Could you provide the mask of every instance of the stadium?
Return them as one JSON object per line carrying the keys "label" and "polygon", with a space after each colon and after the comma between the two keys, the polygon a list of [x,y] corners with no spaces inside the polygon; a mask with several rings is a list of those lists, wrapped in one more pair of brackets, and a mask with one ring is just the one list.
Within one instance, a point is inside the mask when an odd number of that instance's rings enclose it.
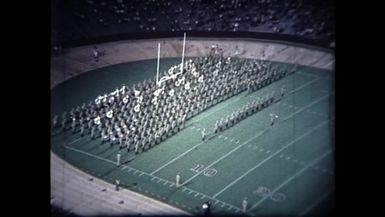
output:
{"label": "stadium", "polygon": [[335,209],[335,54],[335,10],[333,2],[312,0],[306,1],[259,0],[255,1],[236,0],[140,1],[52,0],[51,71],[51,216],[175,216],[202,215],[223,216],[331,216]]}

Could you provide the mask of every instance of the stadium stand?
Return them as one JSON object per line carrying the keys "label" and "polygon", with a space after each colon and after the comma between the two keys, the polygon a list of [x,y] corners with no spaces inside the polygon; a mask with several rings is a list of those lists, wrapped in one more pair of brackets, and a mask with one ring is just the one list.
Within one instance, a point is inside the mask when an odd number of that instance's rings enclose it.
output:
{"label": "stadium stand", "polygon": [[236,33],[259,32],[272,33],[282,35],[290,35],[316,41],[322,41],[328,44],[334,44],[335,28],[335,10],[333,1],[309,0],[305,1],[289,0],[285,1],[279,0],[260,0],[256,1],[234,0],[230,1],[216,0],[211,3],[199,0],[179,1],[174,0],[144,1],[137,0],[131,1],[120,0],[112,1],[101,1],[87,0],[71,1],[55,0],[52,4],[53,17],[52,22],[53,29],[52,34],[52,46],[55,51],[61,46],[69,44],[74,41],[87,40],[104,37],[114,38],[119,35],[128,35],[132,37],[143,37],[154,34],[190,31],[194,32],[213,33],[218,32],[225,33],[238,32]]}

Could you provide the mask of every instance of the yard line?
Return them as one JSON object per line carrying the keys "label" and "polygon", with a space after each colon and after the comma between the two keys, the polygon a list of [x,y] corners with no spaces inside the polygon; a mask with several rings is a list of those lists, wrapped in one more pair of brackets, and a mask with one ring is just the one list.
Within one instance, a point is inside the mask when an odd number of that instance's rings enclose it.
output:
{"label": "yard line", "polygon": [[65,146],[65,148],[78,152],[82,153],[89,156],[94,157],[101,160],[111,163],[116,165],[116,162],[113,161],[99,156],[85,152],[81,150],[77,149],[67,146]]}
{"label": "yard line", "polygon": [[[285,181],[282,183],[277,187],[273,190],[271,191],[272,195],[274,193],[291,181],[301,174],[316,163],[316,162],[320,161],[320,160],[328,155],[334,151],[332,150],[330,150],[328,151],[314,160],[305,167],[300,170],[294,174]],[[261,199],[251,207],[250,207],[248,211],[249,211],[255,208],[268,198],[269,197],[265,196]]]}
{"label": "yard line", "polygon": [[69,143],[68,145],[70,145],[82,139],[82,137],[79,138]]}
{"label": "yard line", "polygon": [[[227,106],[236,102],[242,99],[243,98],[239,98],[233,101],[230,101],[225,104],[222,105],[224,106],[219,107],[216,109],[199,118],[196,120],[192,121],[192,123],[198,122],[203,119],[220,110],[227,107]],[[289,92],[285,95],[289,95],[309,85],[320,79],[318,78],[316,78],[312,80]],[[251,94],[249,97],[252,96]]]}
{"label": "yard line", "polygon": [[[83,151],[78,149],[67,146],[63,146],[66,148],[83,154],[99,159],[103,161],[108,162],[114,165],[116,165],[116,162],[99,156],[89,153]],[[190,191],[189,194],[196,192],[210,199],[215,200],[232,207],[236,210],[241,210],[240,208],[222,201],[217,199],[215,199],[205,194],[191,189],[187,187],[183,187],[187,190]],[[175,183],[165,179],[159,177],[154,175],[149,174],[149,173],[132,168],[128,166],[122,165],[122,167],[126,167],[127,169],[139,171],[146,175],[154,178],[159,179],[157,183],[158,183],[163,180],[163,181],[167,181],[171,183]],[[112,181],[113,180],[109,177],[105,176],[104,178]]]}
{"label": "yard line", "polygon": [[245,142],[240,145],[239,145],[235,148],[226,154],[219,158],[204,169],[194,175],[184,182],[182,185],[184,185],[193,179],[197,176],[199,175],[218,162],[226,157],[240,148],[245,145],[249,142],[258,137],[268,130],[268,128],[264,128],[266,129],[261,131],[260,132]]}
{"label": "yard line", "polygon": [[[270,127],[268,127],[263,130],[259,132],[259,133],[248,140],[235,148],[212,163],[204,169],[194,175],[184,182],[183,185],[184,185],[209,168],[218,162],[226,157],[240,148],[245,145],[249,142],[258,137],[270,129]],[[327,94],[322,97],[315,101],[314,101],[301,109],[291,114],[282,120],[287,120],[289,119],[298,113],[301,112],[309,107],[322,100],[330,94]]]}
{"label": "yard line", "polygon": [[244,177],[257,168],[269,160],[273,157],[277,155],[282,151],[291,145],[295,143],[311,133],[324,125],[329,121],[327,120],[318,125],[305,133],[298,137],[296,139],[282,147],[282,148],[278,150],[255,166],[249,170],[241,176],[236,179],[221,190],[212,196],[212,198],[216,198],[219,195],[237,182]]}
{"label": "yard line", "polygon": [[168,162],[154,171],[150,173],[150,175],[154,175],[154,174],[162,169],[175,161],[186,154],[193,150],[197,147],[203,144],[203,141],[201,142],[189,149],[173,159]]}
{"label": "yard line", "polygon": [[326,198],[332,193],[334,192],[332,191],[328,191],[330,192],[327,192],[320,197],[316,202],[307,208],[302,212],[301,213],[299,216],[303,216],[305,215],[311,210],[315,207]]}
{"label": "yard line", "polygon": [[319,80],[319,78],[316,78],[304,84],[293,90],[289,91],[286,95],[289,95],[295,92],[296,92],[301,89]]}
{"label": "yard line", "polygon": [[300,109],[288,116],[282,119],[282,121],[285,121],[289,119],[293,116],[300,112],[304,111],[305,110],[315,104],[323,100],[330,95],[328,94],[325,95],[317,100],[312,102],[313,103],[311,103]]}

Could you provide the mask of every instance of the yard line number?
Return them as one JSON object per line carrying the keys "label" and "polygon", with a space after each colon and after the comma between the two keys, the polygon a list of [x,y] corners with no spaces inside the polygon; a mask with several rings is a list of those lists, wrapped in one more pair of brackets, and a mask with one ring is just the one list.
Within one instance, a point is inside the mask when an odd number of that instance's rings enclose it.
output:
{"label": "yard line number", "polygon": [[216,175],[217,174],[217,170],[213,168],[207,168],[205,171],[205,165],[201,164],[198,164],[194,167],[189,169],[192,171],[196,173],[198,173],[204,170],[203,174],[208,177],[212,177]]}

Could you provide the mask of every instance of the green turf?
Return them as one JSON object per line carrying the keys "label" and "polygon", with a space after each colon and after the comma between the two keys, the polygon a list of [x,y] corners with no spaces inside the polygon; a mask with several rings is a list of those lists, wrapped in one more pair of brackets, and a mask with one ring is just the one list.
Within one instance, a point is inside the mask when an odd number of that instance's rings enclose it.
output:
{"label": "green turf", "polygon": [[[250,94],[241,93],[206,110],[188,121],[185,129],[144,153],[135,156],[125,150],[121,150],[123,166],[114,165],[118,151],[118,146],[111,147],[107,144],[101,144],[99,140],[90,141],[89,136],[81,137],[68,131],[54,130],[51,138],[53,151],[70,163],[87,172],[113,183],[118,178],[127,188],[165,202],[194,214],[201,213],[200,206],[205,201],[211,201],[213,214],[241,214],[242,200],[247,196],[249,215],[289,215],[312,214],[332,208],[333,192],[322,200],[324,194],[334,189],[334,150],[334,101],[333,72],[314,68],[305,67],[298,72]],[[64,111],[123,85],[130,85],[155,75],[156,60],[147,60],[111,66],[80,75],[63,83],[52,90],[51,115],[60,114]],[[208,132],[213,129],[215,121],[231,113],[248,102],[273,91],[279,93],[282,86],[286,87],[287,93],[282,99],[265,109],[243,120],[233,127],[215,135],[209,135],[210,139],[202,144],[200,130],[205,127]],[[255,192],[260,186],[272,190],[283,184],[275,193],[285,196],[281,201],[274,200],[274,194],[262,196]],[[161,70],[178,63],[180,59],[161,59]],[[180,172],[182,182],[188,181],[183,187],[175,188],[175,175]],[[279,119],[274,125],[270,126],[270,112],[279,115]],[[312,165],[313,160],[318,160]],[[323,158],[317,159],[325,154]]]}

